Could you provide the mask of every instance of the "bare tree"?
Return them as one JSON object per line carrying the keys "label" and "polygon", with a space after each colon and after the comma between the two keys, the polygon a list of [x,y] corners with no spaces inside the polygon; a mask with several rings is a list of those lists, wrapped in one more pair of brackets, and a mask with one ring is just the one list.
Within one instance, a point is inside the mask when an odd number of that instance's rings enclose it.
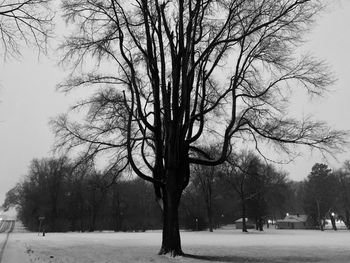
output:
{"label": "bare tree", "polygon": [[[192,176],[193,180],[192,181],[193,185],[198,189],[202,196],[205,204],[207,214],[209,230],[211,232],[213,232],[213,208],[214,186],[215,180],[217,180],[219,171],[217,167],[213,166],[209,167],[198,165],[193,166]],[[206,150],[210,153],[215,153],[216,149],[212,146]]]}
{"label": "bare tree", "polygon": [[49,7],[50,0],[0,0],[0,38],[2,54],[5,57],[9,55],[14,56],[20,54],[20,47],[22,43],[36,46],[41,52],[46,50],[47,39],[52,29],[52,24],[53,14]]}
{"label": "bare tree", "polygon": [[[156,197],[163,211],[163,239],[160,254],[169,253],[174,256],[182,254],[178,218],[178,208],[182,193],[189,181],[191,163],[214,166],[225,161],[230,151],[230,144],[252,141],[259,150],[258,143],[264,140],[287,152],[293,150],[287,145],[306,145],[328,152],[337,149],[346,133],[330,130],[325,123],[313,121],[309,118],[298,120],[289,117],[285,106],[291,90],[304,88],[311,94],[322,94],[333,81],[324,64],[309,56],[296,57],[294,50],[321,7],[320,1],[303,0],[215,1],[170,0],[164,1],[153,0],[121,1],[116,0],[86,1],[64,0],[62,5],[67,21],[78,29],[62,44],[65,51],[64,61],[75,67],[89,65],[83,75],[78,73],[59,86],[65,92],[80,86],[95,86],[99,89],[94,96],[77,104],[89,108],[85,123],[74,123],[64,115],[53,122],[58,140],[57,146],[85,148],[85,158],[96,158],[107,151],[113,163],[113,157],[118,157],[119,165],[129,166],[136,174],[154,185]],[[212,156],[199,148],[209,139],[221,142],[220,154]],[[96,61],[96,67],[91,68],[91,61]]]}
{"label": "bare tree", "polygon": [[[259,168],[261,170],[259,166],[261,166],[260,161],[254,154],[250,153],[243,153],[239,156],[232,154],[228,158],[227,162],[223,166],[223,170],[222,179],[228,183],[237,193],[239,195],[241,207],[242,225],[242,232],[248,232],[246,218],[247,220],[247,200],[251,199],[258,194],[257,191],[251,191],[251,189],[247,189],[248,177],[251,176],[261,176],[257,174]],[[254,174],[252,174],[252,170],[254,170]]]}

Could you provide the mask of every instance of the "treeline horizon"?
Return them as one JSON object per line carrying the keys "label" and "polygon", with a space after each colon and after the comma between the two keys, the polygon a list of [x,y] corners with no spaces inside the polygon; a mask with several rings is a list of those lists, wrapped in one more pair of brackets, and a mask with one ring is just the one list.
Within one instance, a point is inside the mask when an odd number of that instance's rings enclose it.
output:
{"label": "treeline horizon", "polygon": [[[239,218],[248,218],[255,223],[257,230],[262,230],[266,221],[284,218],[286,214],[307,214],[314,227],[323,230],[325,219],[335,213],[337,218],[342,219],[349,230],[350,184],[350,162],[345,162],[342,168],[332,171],[324,164],[316,163],[306,178],[302,181],[291,180],[286,173],[265,162],[258,156],[250,152],[243,152],[231,156],[225,164],[215,167],[210,167],[195,165],[191,166],[191,179],[179,207],[179,224],[182,229],[211,231],[223,225],[232,224]],[[45,217],[43,227],[46,232],[87,231],[143,231],[162,228],[162,212],[155,199],[153,185],[129,173],[120,174],[117,168],[106,171],[98,171],[93,163],[78,164],[65,156],[58,158],[33,159],[27,173],[17,185],[7,192],[3,206],[6,210],[16,206],[18,217],[29,231],[38,231],[39,217]]]}

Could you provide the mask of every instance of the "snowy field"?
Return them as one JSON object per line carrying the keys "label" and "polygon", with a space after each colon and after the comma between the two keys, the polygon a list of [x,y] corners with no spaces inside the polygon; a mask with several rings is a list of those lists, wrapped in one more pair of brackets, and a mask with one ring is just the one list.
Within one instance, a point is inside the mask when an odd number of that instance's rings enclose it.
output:
{"label": "snowy field", "polygon": [[323,232],[311,230],[284,230],[268,229],[261,233],[253,231],[249,233],[242,233],[238,230],[218,230],[213,233],[205,232],[181,232],[182,246],[186,256],[175,258],[170,258],[166,256],[158,256],[161,240],[161,232],[157,231],[141,233],[47,233],[45,237],[40,236],[36,233],[11,233],[1,263],[24,263],[28,262],[35,263],[47,262],[54,263],[85,263],[96,262],[100,263],[115,262],[127,263],[132,262],[174,262],[179,263],[186,262],[267,262],[271,263],[284,262],[350,262],[350,231],[342,230],[337,232],[329,230]]}

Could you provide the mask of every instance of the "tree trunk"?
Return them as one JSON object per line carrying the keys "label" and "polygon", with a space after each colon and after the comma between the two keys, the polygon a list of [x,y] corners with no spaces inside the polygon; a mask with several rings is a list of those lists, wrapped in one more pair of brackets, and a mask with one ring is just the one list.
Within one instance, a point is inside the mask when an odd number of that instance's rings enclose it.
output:
{"label": "tree trunk", "polygon": [[72,232],[76,231],[76,217],[74,216],[71,220],[70,231],[72,231]]}
{"label": "tree trunk", "polygon": [[259,231],[263,231],[263,220],[260,216],[259,221]]}
{"label": "tree trunk", "polygon": [[121,209],[117,209],[115,212],[116,214],[114,218],[114,231],[117,232],[122,230],[122,216],[120,210]]}
{"label": "tree trunk", "polygon": [[117,232],[121,230],[121,212],[121,204],[119,195],[114,186],[113,191],[112,208],[114,212],[113,221],[114,222],[113,225],[114,231]]}
{"label": "tree trunk", "polygon": [[51,217],[51,225],[50,229],[52,232],[56,232],[57,230],[56,225],[56,221],[58,216],[57,209],[57,202],[55,198],[53,198],[52,202],[53,202],[52,206]]}
{"label": "tree trunk", "polygon": [[247,230],[246,215],[246,210],[245,199],[243,194],[241,194],[241,203],[242,207],[241,205],[242,212],[241,210],[242,214],[242,232],[248,232]]}
{"label": "tree trunk", "polygon": [[258,217],[255,217],[255,230],[259,230],[259,221]]}
{"label": "tree trunk", "polygon": [[316,199],[317,211],[317,220],[321,231],[324,231],[324,224],[322,218],[321,220],[320,210],[320,206],[318,201]]}
{"label": "tree trunk", "polygon": [[168,188],[173,188],[171,184],[166,186],[163,192],[164,193],[163,198],[164,209],[163,212],[163,226],[162,245],[158,255],[168,254],[173,257],[180,255],[184,255],[181,248],[181,244],[179,228],[178,212],[178,208],[182,191],[176,190],[176,185],[174,190]]}
{"label": "tree trunk", "polygon": [[345,217],[345,223],[348,230],[350,229],[350,215],[349,210],[346,210]]}
{"label": "tree trunk", "polygon": [[213,226],[212,213],[211,208],[208,212],[208,217],[209,223],[208,221],[209,225],[209,231],[212,232],[213,232]]}
{"label": "tree trunk", "polygon": [[81,198],[80,201],[78,211],[79,211],[78,215],[79,223],[80,232],[84,232],[85,231],[84,227],[84,223],[83,221],[86,215],[86,213],[85,213],[83,204],[82,197],[79,198]]}
{"label": "tree trunk", "polygon": [[89,232],[93,232],[95,231],[96,221],[97,213],[94,207],[93,211],[90,225],[89,230]]}
{"label": "tree trunk", "polygon": [[81,232],[85,232],[84,224],[83,219],[83,217],[81,217],[80,220],[80,230]]}
{"label": "tree trunk", "polygon": [[173,257],[184,254],[181,248],[181,244],[179,228],[179,223],[178,210],[183,190],[188,184],[190,174],[190,170],[188,156],[188,146],[183,141],[183,135],[181,135],[180,129],[173,122],[168,132],[168,135],[166,140],[165,161],[164,170],[162,171],[165,182],[161,188],[162,192],[163,208],[163,222],[162,245],[158,255],[168,254]]}
{"label": "tree trunk", "polygon": [[208,219],[209,231],[212,232],[213,232],[213,224],[212,211],[211,202],[211,198],[210,196],[208,201],[207,208],[207,213]]}
{"label": "tree trunk", "polygon": [[330,216],[331,220],[332,227],[334,231],[338,231],[337,230],[335,219],[333,215]]}

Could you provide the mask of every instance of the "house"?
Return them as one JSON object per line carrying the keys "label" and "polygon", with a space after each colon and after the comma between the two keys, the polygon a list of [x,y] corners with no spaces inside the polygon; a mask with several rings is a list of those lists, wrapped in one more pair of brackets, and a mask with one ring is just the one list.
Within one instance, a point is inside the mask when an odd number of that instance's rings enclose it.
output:
{"label": "house", "polygon": [[[236,227],[236,229],[242,229],[243,227],[243,218],[241,218],[239,219],[234,222]],[[247,218],[246,219],[246,225],[247,229],[254,229],[255,227],[255,226],[254,222],[253,222]]]}
{"label": "house", "polygon": [[[344,221],[338,218],[335,218],[335,223],[336,227],[339,231],[341,229],[345,230],[347,229],[346,225]],[[325,224],[324,229],[333,229],[333,227],[330,219],[325,219]]]}
{"label": "house", "polygon": [[308,216],[306,215],[301,215],[297,214],[295,215],[291,215],[287,214],[287,216],[283,219],[281,219],[277,220],[276,225],[278,229],[305,229],[312,228],[312,226],[308,220]]}
{"label": "house", "polygon": [[2,209],[4,208],[0,206],[0,221],[5,220],[16,220],[17,216],[17,212],[15,208],[11,208],[5,211],[5,209]]}

